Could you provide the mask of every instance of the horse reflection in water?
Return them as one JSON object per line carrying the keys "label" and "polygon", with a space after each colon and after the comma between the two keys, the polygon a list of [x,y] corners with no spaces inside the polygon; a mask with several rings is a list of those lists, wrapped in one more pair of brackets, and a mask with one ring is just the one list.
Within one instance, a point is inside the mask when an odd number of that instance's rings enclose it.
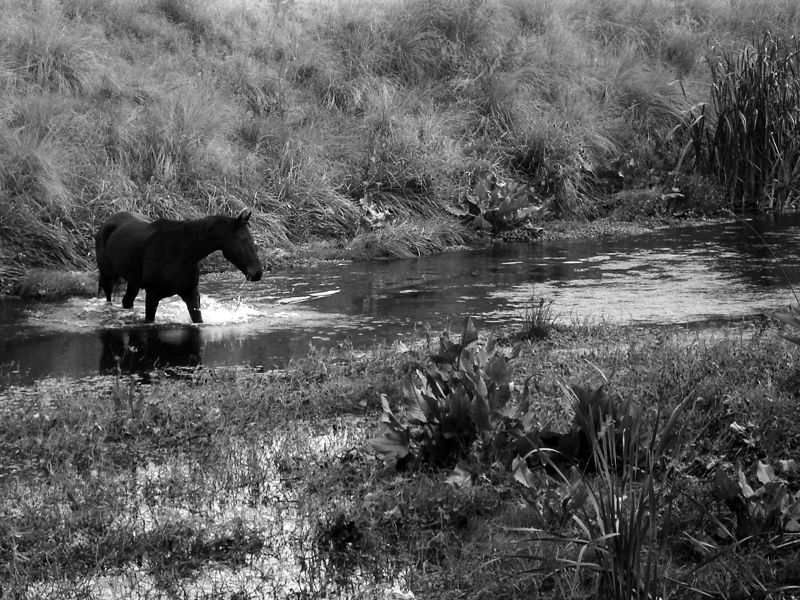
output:
{"label": "horse reflection in water", "polygon": [[110,216],[95,235],[96,255],[99,272],[99,290],[105,293],[106,300],[110,303],[114,285],[120,277],[128,283],[122,302],[123,308],[131,308],[140,288],[145,290],[145,322],[153,322],[160,300],[177,294],[184,300],[193,323],[202,323],[198,285],[200,272],[199,262],[214,251],[221,250],[225,258],[231,262],[251,281],[258,281],[262,275],[262,267],[247,225],[252,214],[245,209],[238,217],[214,216],[189,221],[175,221],[163,219],[152,221],[143,216],[129,212],[120,212]]}
{"label": "horse reflection in water", "polygon": [[100,359],[100,372],[105,374],[122,372],[126,373],[147,374],[158,368],[175,367],[195,367],[201,363],[201,341],[199,329],[187,326],[182,328],[158,329],[149,327],[134,329],[105,329],[100,332],[102,351]]}

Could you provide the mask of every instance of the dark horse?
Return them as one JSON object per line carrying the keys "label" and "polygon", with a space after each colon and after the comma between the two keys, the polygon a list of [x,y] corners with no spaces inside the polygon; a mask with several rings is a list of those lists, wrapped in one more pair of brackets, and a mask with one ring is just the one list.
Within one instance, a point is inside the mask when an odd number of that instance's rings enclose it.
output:
{"label": "dark horse", "polygon": [[238,217],[214,216],[189,221],[176,221],[161,219],[152,221],[140,215],[129,212],[119,212],[110,217],[95,235],[97,264],[99,269],[99,286],[110,303],[114,283],[121,277],[128,283],[122,302],[123,308],[132,308],[134,300],[140,289],[145,288],[145,322],[153,322],[158,304],[161,299],[177,294],[185,301],[193,323],[202,323],[198,286],[199,280],[199,262],[214,251],[221,250],[225,257],[245,274],[247,280],[258,281],[262,275],[262,268],[247,225],[251,214],[245,209]]}

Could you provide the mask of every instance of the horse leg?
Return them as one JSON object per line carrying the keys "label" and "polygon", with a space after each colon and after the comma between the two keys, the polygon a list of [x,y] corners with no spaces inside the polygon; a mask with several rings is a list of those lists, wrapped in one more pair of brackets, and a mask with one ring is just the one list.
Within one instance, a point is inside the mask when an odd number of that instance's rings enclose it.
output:
{"label": "horse leg", "polygon": [[101,275],[99,278],[99,287],[98,292],[102,291],[105,295],[107,302],[111,302],[112,291],[113,291],[114,278],[106,276]]}
{"label": "horse leg", "polygon": [[146,290],[145,303],[145,322],[154,322],[156,312],[160,299],[155,293]]}
{"label": "horse leg", "polygon": [[131,284],[127,284],[127,288],[122,300],[122,304],[123,308],[129,309],[133,307],[134,300],[137,295],[139,291],[139,288]]}
{"label": "horse leg", "polygon": [[186,304],[193,323],[203,323],[201,312],[199,291],[196,287],[192,292],[180,295]]}

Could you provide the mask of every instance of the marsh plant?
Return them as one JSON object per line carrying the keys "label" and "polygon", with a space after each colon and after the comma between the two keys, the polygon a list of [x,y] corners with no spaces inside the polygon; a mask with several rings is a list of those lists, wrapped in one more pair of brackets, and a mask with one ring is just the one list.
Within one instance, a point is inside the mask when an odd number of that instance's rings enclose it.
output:
{"label": "marsh plant", "polygon": [[729,532],[732,539],[737,540],[775,530],[787,532],[791,534],[800,532],[800,493],[791,493],[786,481],[777,475],[773,466],[767,462],[758,461],[755,469],[756,481],[749,480],[740,465],[737,470],[735,480],[720,468],[716,472],[714,487],[717,497],[725,503],[737,517],[736,532]]}
{"label": "marsh plant", "polygon": [[495,233],[520,227],[533,228],[533,220],[547,214],[547,204],[539,198],[531,186],[512,180],[504,181],[493,175],[487,175],[477,180],[470,193],[463,197],[458,207],[449,207],[448,212],[466,220],[476,229]]}
{"label": "marsh plant", "polygon": [[766,33],[762,38],[755,40],[737,53],[724,49],[707,57],[711,78],[711,101],[694,106],[688,113],[688,131],[690,139],[684,150],[684,156],[691,153],[696,169],[717,176],[727,192],[730,209],[745,210],[750,207],[783,209],[796,199],[800,191],[800,142],[797,135],[800,119],[800,50],[796,39],[788,40]]}
{"label": "marsh plant", "polygon": [[[449,331],[445,331],[440,338],[439,352],[430,356],[423,364],[411,370],[402,385],[403,401],[396,414],[387,397],[382,397],[383,414],[381,420],[386,430],[383,436],[372,440],[372,445],[386,463],[392,463],[401,469],[415,463],[437,466],[454,466],[458,460],[469,457],[476,441],[482,436],[492,434],[499,423],[498,415],[511,398],[511,377],[507,360],[493,339],[482,348],[472,345],[478,340],[478,333],[470,317],[464,326],[460,341],[451,340]],[[511,357],[520,352],[518,347]]]}
{"label": "marsh plant", "polygon": [[589,454],[571,477],[559,457],[560,449],[541,446],[514,461],[515,479],[531,489],[542,488],[540,479],[528,468],[532,458],[537,459],[561,480],[567,491],[562,499],[563,519],[569,519],[574,527],[567,534],[547,528],[524,530],[537,535],[536,540],[577,546],[578,552],[575,558],[561,558],[559,570],[573,571],[575,589],[586,571],[594,575],[595,597],[628,600],[632,598],[655,599],[664,597],[664,579],[666,535],[662,519],[669,520],[671,491],[668,477],[658,473],[666,452],[675,445],[682,402],[661,426],[658,417],[650,428],[640,409],[629,402],[615,401],[600,388],[593,390],[562,385],[562,389],[573,405],[575,430]]}
{"label": "marsh plant", "polygon": [[[784,329],[781,333],[782,337],[795,344],[800,346],[800,306],[796,304],[792,304],[787,309],[770,312],[769,315],[783,325]],[[787,327],[789,331],[786,331]]]}
{"label": "marsh plant", "polygon": [[520,337],[527,340],[540,340],[545,339],[550,336],[557,326],[558,315],[553,310],[554,299],[549,297],[539,296],[532,292],[531,296],[525,305],[522,315],[522,325]]}

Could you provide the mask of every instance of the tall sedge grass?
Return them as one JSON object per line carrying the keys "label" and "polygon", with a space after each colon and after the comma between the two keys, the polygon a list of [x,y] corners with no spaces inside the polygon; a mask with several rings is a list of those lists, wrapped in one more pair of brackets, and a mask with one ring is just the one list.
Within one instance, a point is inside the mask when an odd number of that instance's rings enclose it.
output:
{"label": "tall sedge grass", "polygon": [[57,92],[84,95],[90,94],[97,88],[102,71],[101,60],[104,48],[87,30],[70,25],[62,19],[50,17],[40,17],[31,21],[20,21],[16,23],[16,29],[10,32],[4,43],[8,58],[8,68],[12,70],[20,80]]}
{"label": "tall sedge grass", "polygon": [[602,83],[605,96],[611,105],[617,107],[619,117],[630,129],[630,138],[623,141],[627,143],[636,143],[635,136],[649,141],[667,138],[669,131],[679,124],[683,114],[681,108],[682,99],[680,86],[669,80],[669,76],[657,67],[643,60],[634,47],[625,47],[607,57],[602,74]]}
{"label": "tall sedge grass", "polygon": [[669,511],[668,483],[657,483],[655,468],[665,450],[674,442],[681,408],[679,404],[661,430],[646,431],[642,413],[628,404],[622,407],[621,414],[615,418],[598,413],[587,397],[563,388],[572,394],[577,420],[590,436],[595,477],[584,477],[586,505],[582,516],[574,515],[573,519],[584,536],[581,541],[582,549],[575,564],[576,575],[584,568],[595,570],[597,575],[597,596],[622,600],[633,598],[659,599],[665,597],[664,556],[667,535],[662,527],[663,519],[670,520],[664,511]]}
{"label": "tall sedge grass", "polygon": [[634,598],[653,600],[667,597],[666,548],[671,497],[669,478],[657,473],[663,455],[674,448],[678,438],[679,422],[685,401],[678,404],[664,423],[657,416],[653,424],[647,424],[642,411],[629,402],[615,403],[601,388],[592,392],[560,385],[573,407],[576,428],[587,441],[590,460],[585,471],[571,480],[544,451],[536,452],[571,489],[569,516],[576,531],[575,535],[533,530],[541,541],[573,544],[578,550],[576,558],[561,559],[562,566],[574,574],[574,582],[567,587],[580,590],[583,576],[590,573],[594,582],[594,597],[627,600]]}
{"label": "tall sedge grass", "polygon": [[715,174],[721,179],[726,190],[731,208],[782,208],[800,195],[800,143],[796,137],[800,118],[800,47],[796,42],[786,42],[767,34],[759,41],[755,41],[737,54],[726,51],[708,57],[712,77],[711,103],[698,105],[689,112],[688,132],[691,136],[684,153],[692,156],[698,169]]}
{"label": "tall sedge grass", "polygon": [[520,335],[522,339],[535,341],[546,339],[555,330],[558,318],[558,315],[553,312],[554,299],[538,296],[532,292],[530,298],[525,304],[521,317],[522,323]]}
{"label": "tall sedge grass", "polygon": [[164,183],[174,183],[180,189],[190,189],[197,180],[212,174],[223,177],[231,174],[231,167],[225,164],[226,138],[232,129],[232,115],[225,100],[217,94],[206,89],[189,85],[179,87],[123,121],[110,124],[106,145],[112,159],[126,169],[132,180],[144,183],[154,180]]}
{"label": "tall sedge grass", "polygon": [[751,39],[761,37],[767,30],[778,37],[787,38],[797,33],[800,23],[800,7],[791,0],[734,0],[730,2],[723,3],[718,0],[712,3],[716,9],[714,16],[717,25],[724,30],[736,34],[744,39]]}
{"label": "tall sedge grass", "polygon": [[431,2],[422,0],[407,0],[394,6],[388,16],[394,26],[387,31],[387,69],[403,82],[412,86],[435,81],[453,76],[466,64],[475,59],[482,59],[496,51],[493,47],[497,42],[493,34],[495,26],[489,5],[475,0],[436,0]]}
{"label": "tall sedge grass", "polygon": [[52,137],[46,132],[27,129],[12,129],[0,123],[0,158],[3,164],[2,178],[0,178],[0,185],[6,200],[3,205],[15,200],[45,217],[54,216],[66,216],[65,205],[69,195],[65,180],[66,174],[60,161],[59,150],[56,146]]}

